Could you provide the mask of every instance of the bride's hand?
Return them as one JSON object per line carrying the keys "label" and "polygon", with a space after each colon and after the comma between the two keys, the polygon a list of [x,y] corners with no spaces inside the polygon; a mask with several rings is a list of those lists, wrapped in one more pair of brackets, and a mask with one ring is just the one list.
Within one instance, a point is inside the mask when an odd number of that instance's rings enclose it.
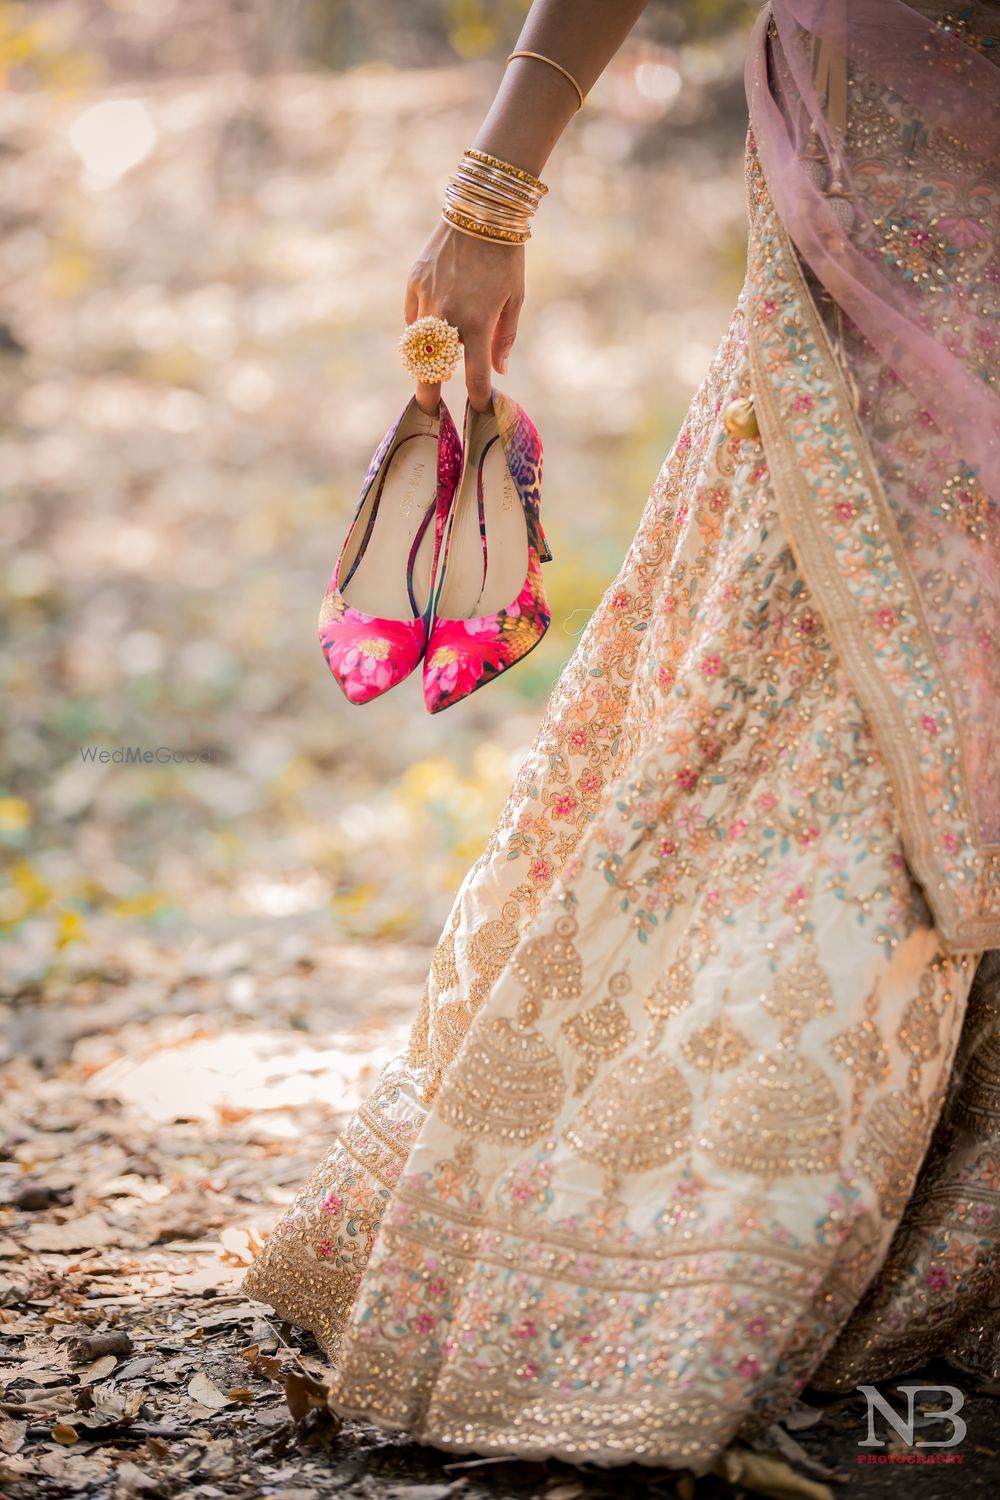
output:
{"label": "bride's hand", "polygon": [[[458,328],[464,348],[465,377],[470,403],[478,410],[488,410],[491,398],[491,367],[501,374],[506,371],[509,352],[515,339],[524,286],[524,246],[500,244],[462,233],[441,220],[409,273],[405,304],[406,325],[425,315],[438,315]],[[417,404],[430,413],[437,409],[440,386],[417,383]]]}

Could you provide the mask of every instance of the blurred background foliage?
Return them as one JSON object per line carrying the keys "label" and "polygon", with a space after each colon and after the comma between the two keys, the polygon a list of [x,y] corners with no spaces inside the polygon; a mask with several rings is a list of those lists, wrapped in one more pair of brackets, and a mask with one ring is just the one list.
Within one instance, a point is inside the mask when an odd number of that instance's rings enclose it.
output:
{"label": "blurred background foliage", "polygon": [[[315,638],[315,616],[370,454],[408,394],[396,353],[406,271],[434,224],[446,175],[479,124],[528,6],[517,0],[40,0],[29,5],[0,0],[0,486],[0,685],[4,701],[0,806],[0,926],[23,980],[42,977],[99,924],[326,919],[342,935],[434,938],[458,880],[479,852],[575,638],[618,567],[650,488],[722,332],[742,278],[744,249],[742,55],[755,7],[727,0],[651,5],[554,153],[528,262],[528,299],[505,386],[534,416],[546,445],[544,520],[557,557],[546,573],[555,615],[545,644],[505,678],[440,716],[426,716],[415,680],[360,710],[348,705],[327,675]],[[87,757],[126,746],[210,755],[211,759],[126,766]],[[445,396],[459,419],[464,399],[457,376]]]}

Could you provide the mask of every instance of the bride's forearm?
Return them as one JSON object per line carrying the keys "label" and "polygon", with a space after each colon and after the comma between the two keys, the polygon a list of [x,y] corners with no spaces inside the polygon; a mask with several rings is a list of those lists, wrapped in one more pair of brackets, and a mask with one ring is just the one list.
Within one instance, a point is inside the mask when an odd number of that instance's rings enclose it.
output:
{"label": "bride's forearm", "polygon": [[[539,175],[557,141],[578,108],[579,99],[571,83],[555,68],[534,58],[515,58],[508,64],[492,106],[472,145]],[[618,50],[645,7],[648,0],[534,0],[513,50],[533,50],[565,67],[586,94]]]}
{"label": "bride's forearm", "polygon": [[[475,222],[455,227],[456,220],[442,216],[408,277],[405,304],[406,323],[426,315],[442,317],[459,328],[464,354],[465,377],[470,402],[479,411],[489,410],[491,398],[491,368],[505,374],[523,299],[524,243],[504,243],[475,233]],[[516,58],[507,65],[493,104],[471,146],[538,176],[580,102],[575,86],[556,68],[536,58]],[[645,6],[647,0],[534,0],[513,51],[529,50],[551,59],[571,74],[586,94],[619,48]],[[437,410],[440,387],[417,383],[417,399],[427,412]]]}

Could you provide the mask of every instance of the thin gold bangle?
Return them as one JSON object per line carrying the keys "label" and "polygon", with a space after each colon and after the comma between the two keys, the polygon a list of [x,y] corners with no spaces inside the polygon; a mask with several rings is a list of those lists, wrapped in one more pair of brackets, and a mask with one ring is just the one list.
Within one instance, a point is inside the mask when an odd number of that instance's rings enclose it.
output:
{"label": "thin gold bangle", "polygon": [[449,185],[458,186],[467,191],[478,193],[511,211],[515,211],[530,217],[536,206],[528,200],[517,198],[509,194],[498,184],[491,180],[474,178],[459,169],[453,174]]}
{"label": "thin gold bangle", "polygon": [[474,181],[484,185],[488,183],[496,192],[500,193],[511,203],[517,203],[528,211],[535,211],[541,199],[540,194],[517,181],[512,181],[508,176],[482,164],[464,159],[455,170],[453,176],[470,182]]}
{"label": "thin gold bangle", "polygon": [[533,51],[520,50],[511,53],[506,59],[507,63],[518,57],[531,58],[545,62],[555,69],[565,77],[577,93],[579,100],[577,108],[578,112],[583,107],[585,98],[583,90],[570,72],[564,67],[553,59]]}
{"label": "thin gold bangle", "polygon": [[454,212],[486,224],[490,228],[520,233],[528,229],[527,221],[520,219],[516,220],[498,213],[488,206],[448,189],[445,206]]}

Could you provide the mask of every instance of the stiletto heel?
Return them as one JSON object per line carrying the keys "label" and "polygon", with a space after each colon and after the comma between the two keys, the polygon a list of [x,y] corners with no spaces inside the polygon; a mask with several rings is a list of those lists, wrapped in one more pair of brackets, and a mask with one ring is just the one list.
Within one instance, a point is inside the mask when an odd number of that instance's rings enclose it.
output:
{"label": "stiletto heel", "polygon": [[553,558],[539,521],[542,445],[535,425],[516,402],[494,389],[490,410],[480,413],[467,404],[463,440],[463,464],[442,547],[423,673],[425,703],[429,712],[439,712],[503,673],[530,652],[546,633],[551,617],[540,570],[541,561]]}
{"label": "stiletto heel", "polygon": [[443,400],[437,416],[426,415],[412,397],[375,452],[367,473],[358,504],[325,595],[319,618],[319,639],[331,673],[351,703],[365,703],[396,685],[412,672],[424,654],[433,595],[433,584],[441,542],[461,468],[461,441]]}

